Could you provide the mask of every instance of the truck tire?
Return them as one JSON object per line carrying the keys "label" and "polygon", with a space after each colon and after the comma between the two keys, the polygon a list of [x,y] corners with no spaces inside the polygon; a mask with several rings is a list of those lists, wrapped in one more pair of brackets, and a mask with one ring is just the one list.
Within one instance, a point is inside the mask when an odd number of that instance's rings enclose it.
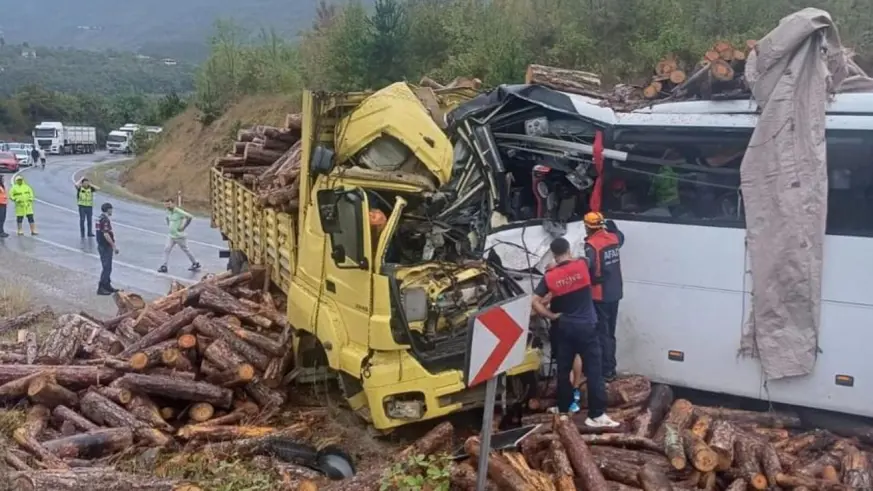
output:
{"label": "truck tire", "polygon": [[245,272],[249,270],[249,263],[245,255],[242,251],[236,250],[232,250],[228,259],[227,269],[236,275]]}

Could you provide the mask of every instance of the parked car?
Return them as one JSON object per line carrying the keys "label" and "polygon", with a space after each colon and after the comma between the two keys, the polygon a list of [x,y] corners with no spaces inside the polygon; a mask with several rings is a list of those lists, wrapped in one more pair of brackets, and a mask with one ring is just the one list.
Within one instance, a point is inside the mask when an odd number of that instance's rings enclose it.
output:
{"label": "parked car", "polygon": [[25,148],[13,148],[10,152],[14,154],[18,160],[21,166],[29,167],[34,164],[33,160],[29,150]]}
{"label": "parked car", "polygon": [[14,153],[8,152],[0,152],[0,171],[5,172],[16,172],[19,170],[20,166],[18,159]]}

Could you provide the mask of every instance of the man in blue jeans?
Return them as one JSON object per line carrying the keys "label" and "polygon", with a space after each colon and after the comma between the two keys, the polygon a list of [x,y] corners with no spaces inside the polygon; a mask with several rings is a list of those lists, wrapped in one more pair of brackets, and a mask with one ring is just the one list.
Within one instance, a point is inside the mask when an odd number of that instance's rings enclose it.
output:
{"label": "man in blue jeans", "polygon": [[[597,319],[592,298],[592,285],[587,260],[572,257],[569,241],[563,238],[557,238],[549,246],[557,264],[548,270],[534,291],[533,308],[538,314],[550,320],[555,333],[552,348],[557,350],[557,412],[568,413],[573,402],[573,389],[569,377],[576,355],[580,355],[584,361],[583,367],[586,378],[588,415],[585,424],[590,427],[616,427],[620,425],[605,414],[607,403],[605,382],[603,378],[600,341],[596,328]],[[546,305],[545,298],[551,293],[550,307]]]}
{"label": "man in blue jeans", "polygon": [[111,284],[111,277],[113,256],[119,253],[115,240],[114,234],[110,218],[112,214],[113,208],[110,203],[103,203],[101,206],[101,214],[96,225],[98,251],[99,253],[102,268],[97,293],[99,295],[110,295],[117,291]]}

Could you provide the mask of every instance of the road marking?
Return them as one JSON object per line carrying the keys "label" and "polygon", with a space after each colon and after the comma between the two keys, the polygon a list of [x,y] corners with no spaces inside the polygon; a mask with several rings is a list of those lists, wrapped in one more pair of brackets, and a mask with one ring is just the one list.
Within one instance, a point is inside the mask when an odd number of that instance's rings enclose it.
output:
{"label": "road marking", "polygon": [[[196,280],[180,277],[165,273],[160,273],[156,271],[119,260],[113,258],[113,265],[119,265],[144,273],[160,277],[165,277],[187,284],[192,284],[196,282]],[[83,255],[99,259],[99,255],[89,253],[82,250],[36,236],[31,236],[32,239],[70,252],[79,253]]]}
{"label": "road marking", "polygon": [[[113,220],[113,225],[144,233],[162,237],[167,237],[167,234],[153,231]],[[35,197],[34,201],[78,216],[78,209],[72,209],[36,198]],[[210,248],[217,250],[222,250],[224,247],[208,243],[193,240],[189,238],[188,243]],[[26,170],[29,170],[33,168],[23,169],[13,175],[13,179]],[[81,169],[81,171],[88,170],[86,169]]]}

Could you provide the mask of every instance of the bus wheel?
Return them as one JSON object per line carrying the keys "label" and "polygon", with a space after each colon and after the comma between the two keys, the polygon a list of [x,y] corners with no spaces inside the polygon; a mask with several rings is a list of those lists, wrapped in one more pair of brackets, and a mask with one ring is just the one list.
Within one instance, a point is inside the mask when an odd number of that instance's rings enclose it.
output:
{"label": "bus wheel", "polygon": [[236,250],[232,250],[229,257],[228,262],[227,269],[235,275],[245,272],[249,270],[249,263],[245,255],[242,251]]}

